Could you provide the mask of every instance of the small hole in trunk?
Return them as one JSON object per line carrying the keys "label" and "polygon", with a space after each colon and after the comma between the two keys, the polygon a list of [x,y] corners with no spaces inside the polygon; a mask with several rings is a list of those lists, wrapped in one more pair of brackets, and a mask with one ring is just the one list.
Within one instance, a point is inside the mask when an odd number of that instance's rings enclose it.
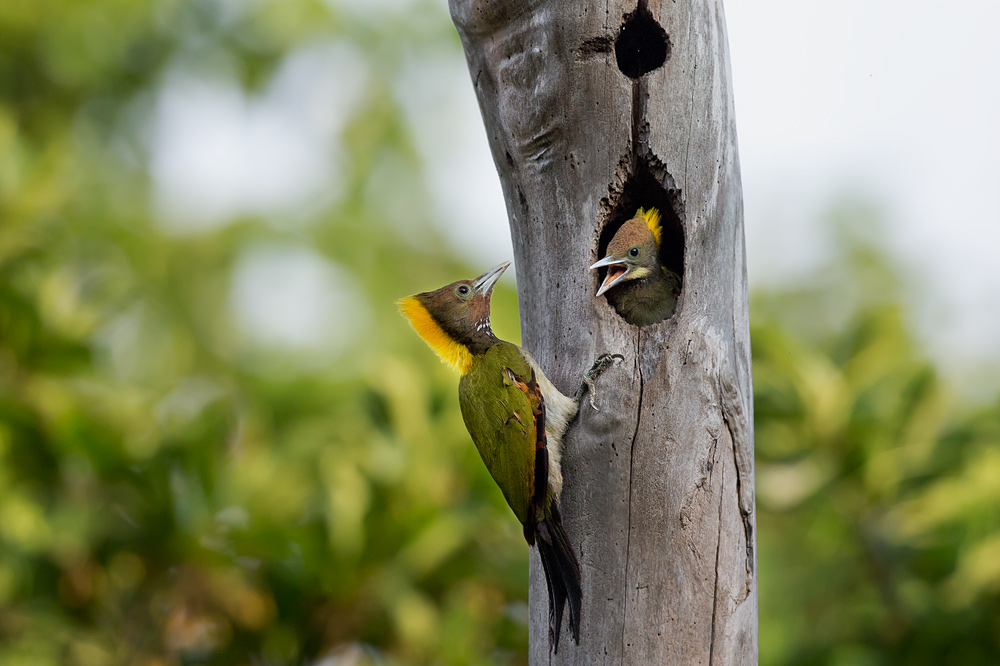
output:
{"label": "small hole in trunk", "polygon": [[615,43],[615,52],[617,64],[621,72],[630,78],[637,79],[663,65],[669,56],[670,42],[667,34],[645,7],[641,7],[626,16]]}

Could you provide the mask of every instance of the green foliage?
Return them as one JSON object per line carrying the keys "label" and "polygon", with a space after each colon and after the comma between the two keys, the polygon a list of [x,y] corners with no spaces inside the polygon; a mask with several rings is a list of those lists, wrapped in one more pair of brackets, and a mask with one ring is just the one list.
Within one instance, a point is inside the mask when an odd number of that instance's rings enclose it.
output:
{"label": "green foliage", "polygon": [[[421,171],[392,100],[376,78],[348,124],[348,195],[309,226],[285,228],[249,218],[219,231],[181,237],[163,232],[150,210],[141,133],[146,101],[171,61],[224,50],[251,86],[300,42],[360,38],[346,18],[307,2],[283,9],[269,2],[227,24],[209,2],[92,2],[0,3],[0,419],[0,664],[213,664],[298,663],[335,651],[351,663],[506,663],[525,653],[527,558],[518,529],[463,431],[452,377],[412,334],[391,305],[397,297],[479,269],[460,265],[444,253],[425,213],[413,212],[404,224],[431,241],[415,248],[365,191],[378,156],[394,156],[401,189],[422,192]],[[264,347],[245,340],[229,308],[233,267],[248,249],[291,242],[311,246],[356,276],[371,308],[362,345],[333,358]],[[375,70],[395,65],[388,37],[369,29],[367,53]],[[514,327],[513,293],[499,292],[498,327]]]}
{"label": "green foliage", "polygon": [[[1000,406],[968,410],[954,405],[951,393],[913,342],[891,278],[894,271],[874,247],[848,228],[837,264],[810,287],[756,295],[752,302],[756,421],[758,510],[760,566],[761,662],[772,664],[994,664],[1000,652],[997,625],[1000,613]],[[869,212],[849,208],[839,213],[847,221],[864,222]]]}
{"label": "green foliage", "polygon": [[[0,663],[16,665],[295,664],[333,655],[342,663],[525,663],[527,551],[515,521],[467,437],[458,410],[455,379],[411,332],[390,306],[397,297],[483,270],[455,260],[433,225],[421,161],[388,82],[415,52],[462,58],[443,8],[417,3],[405,19],[371,18],[327,1],[216,3],[205,0],[5,0],[0,3]],[[869,245],[847,243],[843,259],[812,288],[756,295],[753,302],[763,663],[971,664],[996,661],[1000,585],[1000,408],[961,410],[912,340],[897,295],[884,287],[893,275]],[[152,212],[146,134],[156,89],[175,64],[224,65],[249,92],[263,87],[289,52],[316,39],[351,42],[370,68],[362,99],[343,132],[345,195],[305,222],[247,217],[220,229],[185,235],[167,232]],[[234,271],[254,248],[293,245],[311,248],[355,278],[370,314],[343,312],[362,333],[347,349],[327,354],[263,345],[249,337],[230,306]],[[516,296],[501,284],[493,318],[501,335],[516,340]],[[844,220],[864,220],[865,211],[848,210]]]}

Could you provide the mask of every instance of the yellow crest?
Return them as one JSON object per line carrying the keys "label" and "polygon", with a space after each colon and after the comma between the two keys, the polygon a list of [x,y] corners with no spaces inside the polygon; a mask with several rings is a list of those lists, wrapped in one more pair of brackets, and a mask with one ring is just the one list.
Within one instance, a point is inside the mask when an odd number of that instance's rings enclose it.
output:
{"label": "yellow crest", "polygon": [[640,207],[635,216],[643,219],[654,238],[658,246],[660,245],[662,233],[660,212],[655,208],[644,209]]}
{"label": "yellow crest", "polygon": [[472,355],[466,346],[456,341],[440,326],[420,300],[413,296],[397,300],[398,311],[406,318],[417,333],[445,363],[463,374],[467,373],[472,363]]}

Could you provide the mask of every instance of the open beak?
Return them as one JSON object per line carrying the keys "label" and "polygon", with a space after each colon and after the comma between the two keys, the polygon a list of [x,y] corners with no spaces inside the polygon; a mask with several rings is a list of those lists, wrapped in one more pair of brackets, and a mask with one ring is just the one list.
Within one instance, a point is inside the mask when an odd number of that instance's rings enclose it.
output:
{"label": "open beak", "polygon": [[631,272],[632,268],[628,265],[624,259],[615,259],[609,256],[593,264],[589,269],[594,270],[603,267],[607,267],[608,271],[596,295],[600,296],[619,283]]}
{"label": "open beak", "polygon": [[484,273],[475,280],[473,285],[475,290],[479,293],[485,296],[490,294],[495,284],[503,273],[509,267],[511,262],[504,262]]}

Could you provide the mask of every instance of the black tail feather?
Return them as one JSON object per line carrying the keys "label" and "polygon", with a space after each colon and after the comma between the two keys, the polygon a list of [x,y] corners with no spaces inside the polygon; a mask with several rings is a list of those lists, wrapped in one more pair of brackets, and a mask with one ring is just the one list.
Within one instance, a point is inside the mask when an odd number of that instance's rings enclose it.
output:
{"label": "black tail feather", "polygon": [[560,572],[555,568],[559,566],[556,562],[557,556],[553,547],[539,540],[539,551],[547,579],[547,584],[549,595],[549,639],[554,651],[557,653],[560,635],[562,619],[567,598],[565,587]]}
{"label": "black tail feather", "polygon": [[569,622],[574,641],[579,645],[580,619],[582,593],[579,564],[563,526],[557,506],[553,500],[550,517],[536,524],[537,537],[536,541],[545,574],[549,597],[549,612],[550,638],[554,651],[558,650],[559,639],[563,614],[567,600],[569,604]]}
{"label": "black tail feather", "polygon": [[549,643],[557,649],[562,616],[566,598],[559,580],[555,577],[559,575],[554,571],[554,554],[551,546],[540,537],[537,542],[546,582],[549,605]]}

